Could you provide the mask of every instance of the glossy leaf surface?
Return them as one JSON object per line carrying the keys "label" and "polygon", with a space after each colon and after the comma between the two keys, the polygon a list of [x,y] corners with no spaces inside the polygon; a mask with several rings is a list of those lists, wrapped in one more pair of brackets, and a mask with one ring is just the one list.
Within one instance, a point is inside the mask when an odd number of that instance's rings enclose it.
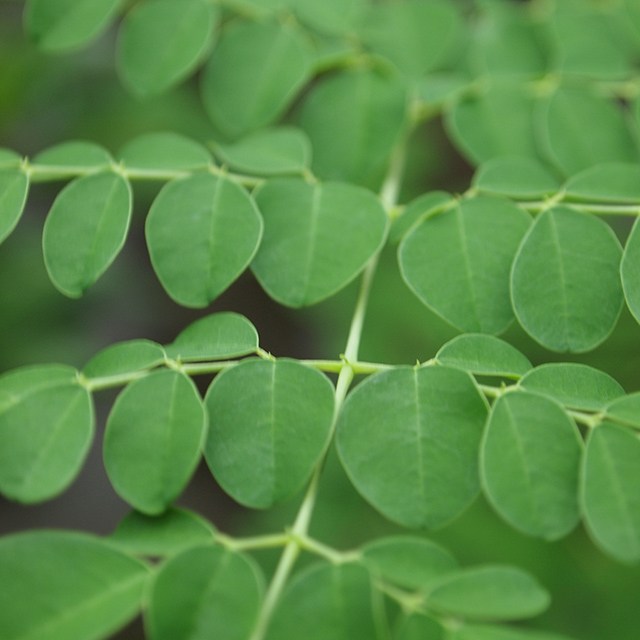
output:
{"label": "glossy leaf surface", "polygon": [[0,243],[13,231],[19,220],[25,207],[29,186],[29,178],[24,172],[17,168],[8,168],[0,170]]}

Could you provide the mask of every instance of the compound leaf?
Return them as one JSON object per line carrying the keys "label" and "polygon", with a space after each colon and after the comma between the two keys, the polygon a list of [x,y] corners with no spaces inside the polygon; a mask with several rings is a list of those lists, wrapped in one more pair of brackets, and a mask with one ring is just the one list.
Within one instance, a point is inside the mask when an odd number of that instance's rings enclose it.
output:
{"label": "compound leaf", "polygon": [[406,526],[434,528],[448,522],[466,508],[477,494],[479,487],[477,458],[482,429],[487,415],[487,407],[468,373],[445,367],[401,367],[370,376],[348,396],[338,423],[337,445],[340,458],[352,482],[365,499],[388,518]]}
{"label": "compound leaf", "polygon": [[619,273],[621,247],[611,228],[598,218],[563,207],[556,207],[542,213],[536,220],[520,246],[513,265],[511,276],[511,291],[513,308],[520,323],[527,332],[543,346],[556,351],[582,352],[590,350],[605,340],[614,328],[623,304],[622,288]]}
{"label": "compound leaf", "polygon": [[136,615],[142,605],[143,591],[149,572],[143,563],[117,550],[113,545],[82,533],[58,531],[33,531],[4,537],[0,541],[0,573],[9,579],[3,580],[0,587],[0,636],[5,640],[49,639],[54,640],[96,640],[109,637]]}
{"label": "compound leaf", "polygon": [[268,294],[280,303],[293,307],[308,306],[327,298],[348,284],[363,268],[380,247],[385,237],[387,226],[387,217],[377,197],[363,188],[348,184],[334,183],[312,185],[301,179],[290,178],[269,181],[255,192],[256,202],[264,218],[264,237],[252,265],[252,270]]}
{"label": "compound leaf", "polygon": [[124,376],[153,368],[165,362],[165,354],[162,346],[147,340],[131,340],[110,345],[95,355],[85,366],[82,371],[83,375],[89,378]]}
{"label": "compound leaf", "polygon": [[78,178],[65,187],[58,195],[45,223],[43,235],[43,251],[46,268],[53,283],[64,294],[73,298],[79,297],[97,280],[113,261],[124,245],[131,217],[132,195],[128,181],[120,175],[110,172],[104,172]]}
{"label": "compound leaf", "polygon": [[10,235],[16,226],[21,216],[25,206],[29,189],[29,177],[25,172],[18,168],[6,168],[0,170],[0,242]]}
{"label": "compound leaf", "polygon": [[119,160],[129,169],[138,170],[173,171],[192,171],[208,167],[211,163],[211,156],[205,147],[182,135],[170,132],[157,132],[142,135],[127,143],[120,151],[118,155]]}
{"label": "compound leaf", "polygon": [[509,293],[509,270],[519,245],[531,223],[530,215],[512,203],[504,200],[483,197],[461,202],[451,209],[425,219],[405,237],[399,248],[398,257],[403,278],[414,293],[428,306],[453,325],[466,332],[498,333],[506,329],[513,317]]}
{"label": "compound leaf", "polygon": [[211,418],[205,449],[205,458],[214,476],[227,493],[240,503],[253,508],[266,508],[290,498],[305,484],[327,445],[331,429],[334,407],[333,387],[324,374],[292,360],[278,359],[277,361],[251,360],[230,368],[217,376],[207,392],[205,402]]}
{"label": "compound leaf", "polygon": [[205,307],[228,287],[247,267],[254,255],[262,234],[262,220],[252,200],[242,187],[227,179],[203,173],[172,181],[165,185],[153,203],[146,222],[146,238],[153,267],[160,281],[170,297],[180,304],[191,307]]}
{"label": "compound leaf", "polygon": [[542,396],[528,393],[508,393],[498,399],[492,409],[483,440],[481,451],[481,474],[484,491],[493,506],[511,525],[527,534],[553,540],[568,534],[577,524],[580,518],[577,494],[582,442],[575,424],[558,404]]}
{"label": "compound leaf", "polygon": [[213,629],[216,637],[226,640],[247,640],[255,623],[262,598],[264,578],[258,566],[246,555],[216,546],[205,546],[187,550],[171,559],[162,566],[153,584],[150,605],[145,617],[151,640],[201,640],[210,637]]}
{"label": "compound leaf", "polygon": [[206,420],[205,410],[196,388],[189,378],[174,370],[159,370],[129,384],[119,395],[109,416],[105,433],[103,452],[105,468],[115,491],[136,509],[149,515],[162,513],[185,487],[195,469],[200,458]]}
{"label": "compound leaf", "polygon": [[570,178],[564,187],[565,199],[577,201],[596,202],[629,203],[640,203],[640,164],[609,163],[591,167]]}

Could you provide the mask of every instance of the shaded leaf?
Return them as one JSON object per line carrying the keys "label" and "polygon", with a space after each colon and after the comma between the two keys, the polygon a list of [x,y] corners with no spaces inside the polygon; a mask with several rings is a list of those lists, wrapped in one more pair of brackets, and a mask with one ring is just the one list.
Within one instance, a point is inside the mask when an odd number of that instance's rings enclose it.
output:
{"label": "shaded leaf", "polygon": [[110,345],[92,357],[82,370],[83,375],[89,378],[110,377],[131,374],[153,368],[165,362],[165,354],[162,346],[147,340],[131,340]]}
{"label": "shaded leaf", "polygon": [[605,407],[605,416],[607,419],[626,426],[640,429],[640,392],[636,392],[616,399]]}
{"label": "shaded leaf", "polygon": [[627,240],[620,266],[620,272],[625,299],[629,309],[638,322],[640,322],[640,217],[635,221],[630,234]]}
{"label": "shaded leaf", "polygon": [[7,168],[16,168],[20,166],[23,160],[23,158],[17,153],[10,149],[0,147],[0,168],[4,169]]}
{"label": "shaded leaf", "polygon": [[444,631],[441,625],[433,618],[417,613],[409,615],[404,614],[399,623],[397,623],[396,631],[393,636],[394,640],[442,640]]}
{"label": "shaded leaf", "polygon": [[128,143],[118,152],[118,159],[123,162],[128,169],[145,170],[191,171],[208,167],[211,163],[211,156],[205,147],[187,137],[171,132],[159,132],[141,135]]}
{"label": "shaded leaf", "polygon": [[321,32],[331,34],[341,34],[352,30],[354,25],[358,24],[362,13],[367,5],[367,0],[325,0],[321,2],[314,0],[287,0],[289,4],[300,21]]}
{"label": "shaded leaf", "polygon": [[634,203],[640,203],[640,164],[608,163],[591,167],[570,178],[564,187],[565,199],[570,200],[592,202]]}
{"label": "shaded leaf", "polygon": [[450,640],[569,640],[566,636],[562,636],[552,633],[542,631],[519,628],[512,628],[503,626],[483,625],[465,625],[456,631]]}
{"label": "shaded leaf", "polygon": [[18,168],[6,168],[0,170],[0,242],[10,235],[16,226],[21,216],[25,206],[29,189],[29,176]]}

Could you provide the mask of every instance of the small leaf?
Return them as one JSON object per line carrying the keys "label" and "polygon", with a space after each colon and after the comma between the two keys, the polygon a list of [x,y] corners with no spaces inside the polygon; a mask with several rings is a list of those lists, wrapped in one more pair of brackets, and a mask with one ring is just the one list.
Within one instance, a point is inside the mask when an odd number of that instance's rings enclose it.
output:
{"label": "small leaf", "polygon": [[200,397],[192,381],[180,373],[170,370],[159,370],[129,384],[119,395],[109,416],[105,434],[103,452],[106,471],[116,492],[136,509],[149,515],[162,513],[185,487],[196,467],[200,458],[206,420],[205,411]]}
{"label": "small leaf", "polygon": [[96,168],[109,168],[112,162],[111,156],[106,149],[92,142],[79,140],[64,142],[53,146],[35,155],[33,159],[33,164],[49,167],[60,167],[66,174],[60,177],[67,177],[66,172],[70,170]]}
{"label": "small leaf", "polygon": [[252,200],[242,187],[227,179],[204,173],[172,181],[165,185],[153,203],[146,222],[146,238],[153,267],[160,281],[170,297],[180,304],[191,307],[205,307],[237,279],[253,258],[262,234],[262,220]]}
{"label": "small leaf", "polygon": [[98,353],[86,364],[82,371],[83,375],[89,378],[96,378],[121,376],[151,369],[165,362],[165,354],[162,346],[147,340],[133,340],[114,344],[109,346]]}
{"label": "small leaf", "polygon": [[433,589],[426,602],[428,607],[439,613],[467,618],[485,620],[506,620],[524,618],[534,616],[545,610],[550,602],[550,596],[530,574],[514,567],[497,565],[491,565],[459,570],[444,577],[438,586]]}
{"label": "small leaf", "polygon": [[517,200],[542,199],[550,196],[560,190],[560,183],[541,162],[534,158],[522,156],[500,156],[482,164],[474,175],[473,184],[480,194],[504,196]]}
{"label": "small leaf", "polygon": [[258,344],[258,334],[252,323],[243,316],[230,312],[222,312],[207,316],[196,321],[190,325],[179,334],[172,344],[167,346],[165,350],[168,357],[185,362],[204,360],[219,360],[237,357],[257,352]]}
{"label": "small leaf", "polygon": [[18,168],[7,168],[0,170],[0,242],[10,235],[16,226],[21,216],[25,206],[29,189],[29,176]]}
{"label": "small leaf", "polygon": [[209,522],[196,513],[182,509],[171,508],[159,516],[149,516],[136,511],[131,511],[122,519],[113,533],[107,539],[128,553],[149,556],[170,556],[192,547],[212,542],[215,529]]}
{"label": "small leaf", "polygon": [[451,340],[441,347],[436,356],[436,360],[441,364],[466,370],[473,374],[501,376],[511,378],[519,378],[532,369],[532,365],[526,357],[507,342],[493,336],[478,334],[463,334]]}
{"label": "small leaf", "polygon": [[483,625],[464,625],[463,627],[455,631],[450,640],[570,640],[569,638],[552,633],[534,630],[518,628],[511,628],[503,626]]}
{"label": "small leaf", "polygon": [[[393,636],[394,640],[444,640],[443,629],[440,623],[435,619],[419,613],[413,614],[403,614],[402,618],[396,624],[396,630]],[[449,635],[446,640],[450,640]]]}
{"label": "small leaf", "polygon": [[454,557],[446,550],[426,539],[405,535],[379,539],[366,545],[362,549],[362,558],[365,565],[369,570],[387,580],[405,588],[418,590],[430,587],[432,583],[443,575],[457,568],[458,564]]}
{"label": "small leaf", "polygon": [[53,283],[63,294],[75,298],[80,297],[102,274],[110,265],[124,245],[131,217],[132,195],[129,183],[119,174],[105,172],[78,178],[65,187],[57,197],[45,223],[43,235],[43,251],[46,268]]}
{"label": "small leaf", "polygon": [[263,129],[247,136],[236,143],[230,144],[215,144],[214,151],[219,158],[233,169],[250,174],[268,175],[299,174],[309,167],[311,159],[311,144],[305,133],[296,127],[282,127]]}
{"label": "small leaf", "polygon": [[0,376],[0,491],[9,498],[26,503],[33,503],[47,500],[61,493],[76,477],[87,455],[93,435],[94,417],[90,394],[77,383],[77,370],[61,365],[45,365],[16,369]]}
{"label": "small leaf", "polygon": [[293,307],[312,305],[332,295],[348,284],[365,266],[368,261],[379,249],[384,240],[387,227],[387,218],[380,202],[372,193],[360,187],[339,183],[311,184],[301,179],[290,178],[269,181],[255,192],[256,202],[264,218],[264,236],[251,268],[267,293],[278,302]]}
{"label": "small leaf", "polygon": [[211,156],[205,147],[182,135],[169,132],[159,132],[142,135],[136,138],[124,146],[120,151],[118,155],[119,160],[129,169],[138,170],[173,171],[192,171],[208,167],[211,163]]}
{"label": "small leaf", "polygon": [[448,522],[466,508],[477,494],[479,487],[477,459],[482,429],[487,415],[487,407],[468,373],[445,367],[400,367],[373,375],[356,387],[347,398],[339,420],[336,441],[340,458],[352,482],[365,499],[390,519],[406,526],[434,528]]}
{"label": "small leaf", "polygon": [[622,290],[619,273],[621,254],[620,244],[610,227],[598,218],[563,207],[555,207],[540,214],[524,239],[515,258],[511,275],[511,287],[513,307],[519,322],[528,333],[543,346],[556,351],[582,352],[590,350],[605,340],[614,328],[623,304]]}
{"label": "small leaf", "polygon": [[569,179],[564,188],[566,200],[593,202],[634,203],[640,203],[640,164],[609,163],[607,164],[597,165],[583,171]]}
{"label": "small leaf", "polygon": [[331,565],[324,563],[311,566],[298,574],[287,587],[275,610],[273,618],[267,632],[266,640],[329,640],[370,640],[377,637],[372,606],[372,589],[368,572],[362,567],[356,564]]}
{"label": "small leaf", "polygon": [[25,11],[25,28],[32,40],[39,49],[46,52],[62,52],[79,48],[83,46],[98,36],[107,26],[122,4],[123,0],[42,0],[28,0]]}
{"label": "small leaf", "polygon": [[453,201],[453,196],[447,192],[439,191],[433,191],[420,196],[408,204],[400,216],[394,221],[389,234],[389,242],[393,243],[397,243],[401,241],[403,237],[419,219],[426,218],[441,210],[443,206]]}
{"label": "small leaf", "polygon": [[605,423],[592,430],[587,440],[586,454],[584,460],[582,483],[582,501],[586,526],[596,543],[606,552],[618,560],[624,562],[638,562],[640,558],[640,442],[634,433],[622,427]]}
{"label": "small leaf", "polygon": [[136,615],[142,606],[143,590],[150,572],[144,564],[121,552],[108,543],[82,533],[58,531],[33,531],[2,537],[0,541],[0,574],[11,579],[0,582],[0,636],[3,640],[52,639],[78,640],[110,637]]}
{"label": "small leaf", "polygon": [[255,508],[266,508],[288,499],[298,492],[309,478],[318,460],[327,446],[332,424],[334,405],[333,387],[324,374],[292,360],[278,359],[277,361],[251,360],[225,370],[215,378],[206,395],[205,402],[211,418],[209,431],[205,447],[205,458],[214,476],[226,492],[243,505]]}
{"label": "small leaf", "polygon": [[201,61],[211,42],[213,29],[218,19],[218,10],[210,3],[200,0],[151,0],[134,7],[127,15],[122,24],[119,35],[117,52],[120,70],[125,81],[136,93],[146,96],[161,93],[180,82],[193,72]]}
{"label": "small leaf", "polygon": [[398,258],[403,278],[414,293],[429,307],[459,329],[469,332],[498,333],[506,329],[513,317],[509,293],[509,270],[517,249],[531,222],[530,215],[512,203],[504,200],[484,197],[461,202],[453,208],[424,220],[406,235],[398,250]]}
{"label": "small leaf", "polygon": [[18,168],[22,164],[23,158],[17,153],[10,149],[0,147],[0,169],[11,168]]}
{"label": "small leaf", "polygon": [[210,637],[213,631],[216,637],[226,640],[247,640],[256,621],[263,593],[263,576],[258,566],[248,556],[216,546],[208,546],[187,550],[163,564],[153,584],[150,605],[145,617],[151,640],[194,640]]}
{"label": "small leaf", "polygon": [[605,417],[614,422],[635,428],[640,429],[640,391],[629,395],[617,398],[605,407]]}
{"label": "small leaf", "polygon": [[300,21],[323,33],[332,34],[341,34],[351,31],[359,21],[363,12],[367,5],[367,0],[325,0],[321,2],[314,0],[288,0],[288,3],[292,8]]}
{"label": "small leaf", "polygon": [[624,390],[617,381],[607,374],[603,372],[586,365],[574,363],[550,363],[539,366],[527,373],[520,382],[520,386],[525,389],[551,397],[561,404],[569,408],[590,411],[598,411],[604,409],[607,404],[625,394]]}
{"label": "small leaf", "polygon": [[300,33],[290,26],[269,21],[255,22],[238,21],[225,29],[215,50],[205,69],[202,81],[202,98],[206,109],[213,123],[229,136],[235,137],[259,128],[275,120],[289,105],[308,78],[311,70],[311,54],[307,43]]}
{"label": "small leaf", "polygon": [[568,534],[577,524],[580,518],[577,498],[579,469],[582,450],[582,441],[575,424],[558,404],[541,396],[527,393],[509,393],[500,397],[494,405],[486,428],[481,450],[481,475],[485,492],[491,504],[511,525],[527,534],[553,540]]}
{"label": "small leaf", "polygon": [[630,234],[627,240],[620,266],[620,273],[626,301],[629,309],[638,322],[640,322],[640,217],[638,217],[634,223]]}

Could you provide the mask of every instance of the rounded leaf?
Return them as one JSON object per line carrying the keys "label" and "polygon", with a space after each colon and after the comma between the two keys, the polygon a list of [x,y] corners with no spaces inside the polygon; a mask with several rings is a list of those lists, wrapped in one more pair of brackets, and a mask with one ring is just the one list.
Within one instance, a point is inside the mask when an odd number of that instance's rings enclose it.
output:
{"label": "rounded leaf", "polygon": [[569,638],[552,633],[530,629],[505,627],[506,626],[480,625],[465,625],[457,630],[450,640],[570,640]]}
{"label": "rounded leaf", "polygon": [[16,168],[20,166],[23,160],[23,159],[19,154],[12,150],[4,147],[0,147],[0,168],[4,169],[7,168]]}
{"label": "rounded leaf", "polygon": [[367,0],[325,0],[321,2],[314,0],[287,0],[287,4],[291,7],[300,21],[323,33],[332,34],[341,34],[351,31],[358,22],[367,4]]}
{"label": "rounded leaf", "polygon": [[564,200],[591,202],[632,203],[640,203],[640,164],[608,163],[594,166],[579,173],[568,180],[563,189],[565,193]]}
{"label": "rounded leaf", "polygon": [[334,400],[333,386],[323,373],[292,360],[278,359],[277,361],[251,360],[225,370],[215,378],[206,395],[205,402],[211,419],[205,450],[205,458],[214,476],[226,492],[243,505],[255,508],[267,508],[292,496],[305,484],[328,443],[333,418]]}
{"label": "rounded leaf", "polygon": [[29,186],[29,178],[25,172],[18,168],[8,168],[0,170],[0,242],[2,242],[15,228],[22,214],[26,203]]}
{"label": "rounded leaf", "polygon": [[400,216],[394,220],[389,235],[389,241],[392,243],[397,243],[401,241],[403,237],[420,219],[428,217],[442,210],[445,206],[454,201],[453,196],[447,192],[439,191],[433,191],[420,196],[408,204]]}
{"label": "rounded leaf", "polygon": [[466,508],[478,493],[479,483],[477,458],[482,430],[487,414],[487,407],[468,373],[444,367],[400,367],[371,376],[357,387],[346,399],[338,424],[337,445],[340,458],[351,480],[360,493],[377,509],[390,519],[410,527],[437,527],[449,521]]}
{"label": "rounded leaf", "polygon": [[625,246],[624,252],[620,266],[620,273],[626,301],[629,309],[638,322],[640,322],[640,216],[635,221]]}
{"label": "rounded leaf", "polygon": [[636,392],[616,399],[605,407],[605,416],[608,420],[634,428],[640,429],[640,392]]}
{"label": "rounded leaf", "polygon": [[131,340],[110,345],[95,355],[85,366],[81,372],[88,378],[98,378],[124,376],[153,368],[165,362],[165,354],[162,346],[147,340]]}
{"label": "rounded leaf", "polygon": [[58,167],[64,172],[76,171],[80,169],[99,168],[107,168],[111,165],[112,159],[108,151],[96,143],[79,140],[72,140],[55,145],[35,155],[32,162],[36,165],[50,167],[48,168]]}

